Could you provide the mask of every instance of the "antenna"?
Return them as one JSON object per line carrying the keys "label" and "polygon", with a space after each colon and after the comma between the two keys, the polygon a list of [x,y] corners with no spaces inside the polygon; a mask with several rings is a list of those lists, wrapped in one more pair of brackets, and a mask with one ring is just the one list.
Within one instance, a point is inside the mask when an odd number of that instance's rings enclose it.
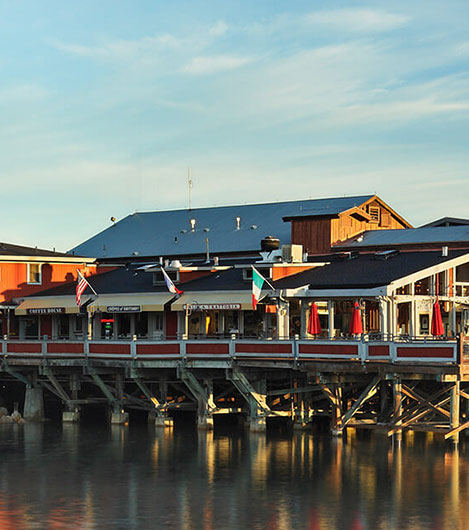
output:
{"label": "antenna", "polygon": [[188,190],[189,206],[189,210],[190,212],[192,208],[191,207],[192,203],[191,198],[191,192],[193,185],[193,183],[191,177],[191,170],[192,169],[188,168]]}

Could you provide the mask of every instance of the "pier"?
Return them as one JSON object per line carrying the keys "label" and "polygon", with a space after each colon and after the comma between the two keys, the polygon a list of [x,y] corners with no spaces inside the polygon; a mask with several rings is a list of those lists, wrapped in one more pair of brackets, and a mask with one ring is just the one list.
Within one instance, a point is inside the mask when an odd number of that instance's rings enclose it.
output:
{"label": "pier", "polygon": [[331,435],[341,436],[347,428],[373,429],[399,440],[404,430],[422,430],[438,433],[457,444],[461,432],[469,426],[466,415],[469,407],[469,344],[461,335],[455,340],[369,340],[369,336],[354,340],[215,340],[125,341],[98,340],[64,341],[39,340],[33,341],[1,340],[0,378],[6,388],[14,381],[25,385],[24,416],[31,421],[43,419],[43,393],[53,396],[61,410],[63,422],[78,422],[84,406],[106,406],[113,424],[126,424],[133,410],[145,411],[157,428],[171,428],[173,411],[196,411],[198,428],[209,430],[213,428],[215,417],[221,414],[239,414],[252,431],[265,431],[269,418],[285,418],[296,429],[305,429],[318,417],[329,417]]}

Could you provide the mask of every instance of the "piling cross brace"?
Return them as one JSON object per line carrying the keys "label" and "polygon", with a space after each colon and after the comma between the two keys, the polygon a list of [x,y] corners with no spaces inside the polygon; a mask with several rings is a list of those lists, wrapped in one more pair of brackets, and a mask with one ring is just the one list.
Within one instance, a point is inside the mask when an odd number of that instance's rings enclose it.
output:
{"label": "piling cross brace", "polygon": [[244,373],[237,368],[227,369],[226,376],[233,384],[250,406],[251,413],[251,417],[257,417],[268,416],[273,414],[266,402],[266,396],[255,389]]}
{"label": "piling cross brace", "polygon": [[342,417],[342,430],[352,418],[359,409],[370,399],[376,394],[378,386],[380,382],[380,377],[377,377],[372,380],[352,406]]}
{"label": "piling cross brace", "polygon": [[207,391],[200,383],[193,373],[182,364],[178,365],[178,372],[179,376],[195,398],[196,398],[199,404],[199,407],[205,407],[205,415],[210,415],[216,412],[217,408],[213,399],[213,395]]}
{"label": "piling cross brace", "polygon": [[88,372],[91,377],[96,385],[98,386],[105,396],[110,404],[112,405],[115,412],[120,411],[122,407],[121,406],[121,402],[117,399],[114,396],[107,385],[103,382],[100,376],[90,367],[88,367]]}
{"label": "piling cross brace", "polygon": [[165,417],[167,409],[167,403],[160,403],[158,399],[153,395],[148,387],[144,381],[139,377],[133,374],[132,377],[135,382],[147,399],[147,400],[151,402],[154,407],[154,411],[158,417]]}
{"label": "piling cross brace", "polygon": [[0,371],[3,371],[7,373],[16,379],[22,382],[26,385],[27,388],[32,388],[32,384],[31,382],[27,377],[20,373],[14,370],[9,366],[5,358],[1,363],[0,367]]}

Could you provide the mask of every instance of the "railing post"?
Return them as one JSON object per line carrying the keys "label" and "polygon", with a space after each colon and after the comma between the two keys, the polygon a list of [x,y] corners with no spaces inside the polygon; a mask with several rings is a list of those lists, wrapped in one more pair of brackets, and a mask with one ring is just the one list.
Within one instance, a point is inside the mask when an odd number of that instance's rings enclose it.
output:
{"label": "railing post", "polygon": [[185,341],[184,339],[181,341],[179,341],[180,347],[180,353],[181,357],[185,359],[187,355],[186,346],[187,342],[187,338]]}
{"label": "railing post", "polygon": [[41,343],[41,352],[43,357],[45,358],[47,354],[47,343],[48,337],[47,335],[43,335]]}
{"label": "railing post", "polygon": [[396,361],[397,357],[397,346],[395,342],[393,341],[391,342],[390,343],[390,352],[391,362],[393,363]]}
{"label": "railing post", "polygon": [[84,341],[84,353],[86,358],[88,358],[89,354],[89,341],[87,337],[86,337]]}
{"label": "railing post", "polygon": [[231,339],[229,343],[229,353],[231,358],[233,359],[235,356],[235,344],[236,336],[237,335],[233,334],[231,335]]}
{"label": "railing post", "polygon": [[298,360],[299,350],[298,341],[299,337],[298,335],[294,335],[294,339],[293,341],[292,348],[294,359],[295,364],[297,364]]}
{"label": "railing post", "polygon": [[134,359],[136,359],[137,355],[137,339],[136,335],[134,335],[130,344],[130,349],[131,357]]}

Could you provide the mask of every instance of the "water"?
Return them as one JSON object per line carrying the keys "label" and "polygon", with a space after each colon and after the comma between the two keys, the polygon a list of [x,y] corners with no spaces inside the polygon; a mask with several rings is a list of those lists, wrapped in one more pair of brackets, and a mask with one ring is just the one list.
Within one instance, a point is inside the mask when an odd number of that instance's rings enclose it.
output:
{"label": "water", "polygon": [[429,435],[407,435],[400,450],[394,449],[388,439],[382,436],[349,436],[348,441],[334,440],[325,435],[269,433],[265,435],[255,435],[233,428],[216,429],[215,433],[199,433],[192,427],[157,432],[150,426],[132,424],[128,427],[95,425],[64,425],[50,424],[0,425],[0,530],[37,529],[270,529],[274,530],[375,529],[446,529],[469,528],[469,454],[463,444],[458,453]]}

